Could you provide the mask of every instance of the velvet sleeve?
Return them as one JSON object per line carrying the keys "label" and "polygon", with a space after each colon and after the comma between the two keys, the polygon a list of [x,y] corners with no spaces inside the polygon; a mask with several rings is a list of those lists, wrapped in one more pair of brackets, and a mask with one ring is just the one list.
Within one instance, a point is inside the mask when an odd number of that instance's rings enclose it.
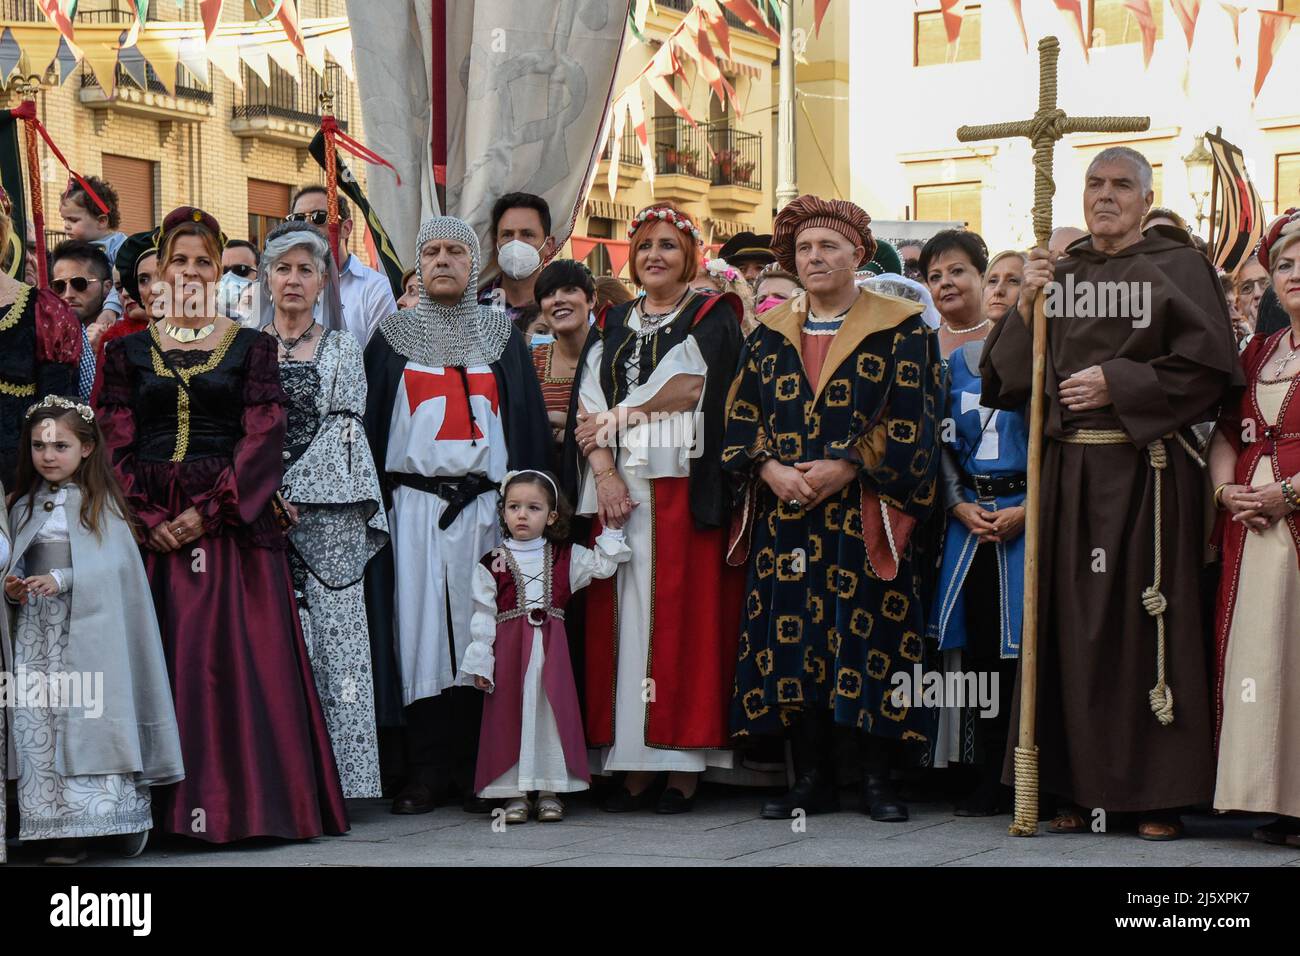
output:
{"label": "velvet sleeve", "polygon": [[739,371],[733,380],[726,400],[725,427],[721,459],[724,470],[748,474],[769,458],[777,457],[774,445],[761,411],[762,405],[760,365],[764,358],[766,337],[761,329],[745,341],[741,355]]}
{"label": "velvet sleeve", "polygon": [[96,404],[96,417],[104,435],[109,458],[128,505],[135,516],[146,528],[151,529],[172,516],[150,501],[137,473],[136,442],[137,430],[134,410],[135,374],[126,354],[125,344],[121,339],[108,343],[105,349],[104,364],[100,371],[99,388]]}
{"label": "velvet sleeve", "polygon": [[[1232,385],[1227,391],[1216,424],[1216,431],[1222,434],[1236,453],[1240,455],[1243,449],[1243,420],[1247,411],[1246,400],[1248,386]],[[1250,371],[1271,348],[1270,336],[1254,335],[1241,356],[1241,363],[1244,375],[1248,382],[1251,378]]]}
{"label": "velvet sleeve", "polygon": [[71,396],[78,394],[78,370],[81,359],[83,336],[81,325],[75,315],[64,302],[47,289],[35,292],[36,360],[36,376],[37,395],[41,397],[48,394]]}
{"label": "velvet sleeve", "polygon": [[250,523],[265,511],[283,481],[283,448],[287,426],[286,397],[281,386],[274,339],[259,333],[246,354],[241,419],[243,436],[236,444],[230,465],[223,469],[208,492],[196,497],[193,502],[209,533],[224,525],[237,526]]}

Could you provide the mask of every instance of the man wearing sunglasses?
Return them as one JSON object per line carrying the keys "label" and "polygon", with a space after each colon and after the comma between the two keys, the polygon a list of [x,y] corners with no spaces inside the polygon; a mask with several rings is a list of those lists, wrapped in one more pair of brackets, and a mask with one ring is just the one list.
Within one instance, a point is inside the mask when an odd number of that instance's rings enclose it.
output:
{"label": "man wearing sunglasses", "polygon": [[103,310],[106,298],[113,289],[111,264],[102,248],[90,242],[79,240],[65,240],[56,247],[52,255],[50,287],[75,313],[83,329],[83,351],[78,373],[78,390],[83,399],[87,399],[93,387],[95,375],[95,354],[86,333],[86,327],[95,322]]}
{"label": "man wearing sunglasses", "polygon": [[[398,311],[391,286],[385,274],[364,266],[357,257],[345,251],[354,226],[349,205],[341,194],[338,198],[340,222],[340,245],[346,256],[339,270],[339,291],[345,325],[364,347],[374,329],[381,320]],[[328,238],[327,213],[327,194],[324,186],[312,184],[301,187],[294,198],[286,221],[306,222]],[[319,321],[320,305],[318,301],[316,314]]]}

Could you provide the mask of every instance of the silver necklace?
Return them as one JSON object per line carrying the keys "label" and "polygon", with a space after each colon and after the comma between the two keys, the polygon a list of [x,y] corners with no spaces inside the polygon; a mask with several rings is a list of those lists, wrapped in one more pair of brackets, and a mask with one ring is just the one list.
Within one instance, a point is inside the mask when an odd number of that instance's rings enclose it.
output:
{"label": "silver necklace", "polygon": [[1300,345],[1296,345],[1289,332],[1288,337],[1288,343],[1291,347],[1289,352],[1285,357],[1276,360],[1274,375],[1275,378],[1279,378],[1286,367],[1297,354],[1300,354]]}
{"label": "silver necklace", "polygon": [[305,331],[296,337],[290,338],[282,337],[273,319],[270,325],[272,335],[280,345],[283,352],[282,359],[288,359],[296,347],[303,342],[310,341],[314,335],[315,323],[310,323]]}
{"label": "silver necklace", "polygon": [[984,320],[968,328],[962,329],[954,329],[945,321],[943,325],[944,330],[953,335],[964,335],[973,333],[989,326],[992,320],[986,317]]}

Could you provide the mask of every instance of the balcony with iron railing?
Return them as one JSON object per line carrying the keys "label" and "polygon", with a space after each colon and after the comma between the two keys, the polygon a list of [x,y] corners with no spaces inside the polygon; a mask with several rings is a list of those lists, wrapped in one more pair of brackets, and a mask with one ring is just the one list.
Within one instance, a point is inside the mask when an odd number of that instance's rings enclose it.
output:
{"label": "balcony with iron railing", "polygon": [[[720,212],[750,213],[761,203],[762,134],[737,129],[726,120],[695,125],[676,115],[654,117],[649,124],[650,147],[654,158],[656,196],[682,202],[699,202],[707,196],[711,206]],[[626,129],[619,145],[620,186],[625,185],[623,167],[640,166],[640,149],[633,130]],[[607,144],[605,155],[607,162],[612,154],[612,144]]]}
{"label": "balcony with iron railing", "polygon": [[247,65],[243,66],[243,92],[237,91],[230,126],[234,135],[250,141],[261,140],[304,149],[319,130],[321,121],[320,94],[327,89],[334,93],[334,112],[340,128],[347,131],[351,117],[351,85],[337,64],[329,64],[323,78],[305,66],[300,60],[300,76],[294,76],[273,63],[269,65],[271,83],[266,85]]}
{"label": "balcony with iron railing", "polygon": [[[169,91],[151,65],[141,58],[145,79],[143,88],[120,59],[115,68],[115,82],[118,90],[126,88],[151,92],[156,94],[169,95],[210,105],[214,103],[213,90],[203,85],[197,76],[183,66],[177,66],[174,83]],[[83,63],[81,70],[80,84],[83,89],[99,88],[100,84],[92,69]]]}

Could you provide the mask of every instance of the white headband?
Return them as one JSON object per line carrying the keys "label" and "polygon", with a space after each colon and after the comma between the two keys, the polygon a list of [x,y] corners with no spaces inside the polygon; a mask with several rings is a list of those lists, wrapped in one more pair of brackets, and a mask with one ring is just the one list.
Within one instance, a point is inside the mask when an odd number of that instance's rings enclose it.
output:
{"label": "white headband", "polygon": [[515,471],[510,471],[505,474],[500,485],[500,493],[504,496],[508,485],[518,476],[532,474],[543,478],[552,489],[554,496],[556,509],[558,510],[560,500],[560,496],[557,485],[551,477],[545,473],[537,470],[529,469],[522,469]]}

